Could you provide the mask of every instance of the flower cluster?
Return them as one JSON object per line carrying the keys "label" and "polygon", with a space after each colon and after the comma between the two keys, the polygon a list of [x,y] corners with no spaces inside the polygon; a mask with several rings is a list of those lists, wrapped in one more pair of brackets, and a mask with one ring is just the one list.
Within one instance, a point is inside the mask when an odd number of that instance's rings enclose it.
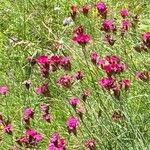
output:
{"label": "flower cluster", "polygon": [[64,138],[60,138],[59,133],[55,132],[54,134],[53,132],[51,139],[47,150],[66,150],[65,145],[65,139]]}
{"label": "flower cluster", "polygon": [[42,119],[48,122],[50,122],[52,118],[51,114],[49,112],[49,105],[45,103],[42,103],[40,106],[40,107],[42,114]]}
{"label": "flower cluster", "polygon": [[134,47],[134,48],[137,52],[141,52],[146,51],[144,52],[149,52],[150,48],[150,32],[146,32],[142,34],[142,43],[139,44]]}
{"label": "flower cluster", "polygon": [[34,110],[31,108],[25,108],[23,112],[23,121],[27,124],[31,123],[30,122],[31,117],[33,120],[34,116]]}
{"label": "flower cluster", "polygon": [[32,147],[36,145],[43,139],[42,134],[35,130],[36,129],[30,128],[26,128],[25,135],[20,137],[16,138],[16,142],[21,146],[23,146],[27,148]]}

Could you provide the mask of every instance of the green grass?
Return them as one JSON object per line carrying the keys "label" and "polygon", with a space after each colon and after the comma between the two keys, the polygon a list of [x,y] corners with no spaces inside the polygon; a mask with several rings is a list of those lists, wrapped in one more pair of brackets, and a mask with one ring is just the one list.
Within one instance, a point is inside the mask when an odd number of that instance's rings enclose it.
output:
{"label": "green grass", "polygon": [[[150,150],[150,115],[149,111],[150,105],[150,88],[149,84],[135,79],[134,72],[141,70],[146,70],[150,71],[150,53],[138,53],[132,48],[140,42],[141,33],[145,31],[150,31],[150,26],[149,22],[150,16],[150,1],[141,0],[121,0],[123,1],[113,0],[105,1],[109,9],[109,13],[108,18],[112,19],[116,18],[115,23],[120,27],[121,18],[118,11],[122,8],[128,8],[130,13],[130,18],[135,14],[139,14],[140,20],[136,30],[130,29],[123,39],[120,38],[119,34],[115,35],[117,40],[114,46],[112,47],[102,41],[102,33],[100,30],[102,20],[95,15],[95,9],[91,10],[88,18],[84,17],[82,13],[79,13],[77,20],[68,26],[63,26],[63,19],[70,16],[70,4],[76,4],[80,6],[86,3],[93,5],[97,2],[91,0],[85,1],[73,0],[69,1],[65,0],[59,1],[53,0],[49,1],[43,0],[1,0],[0,5],[0,16],[1,20],[0,25],[0,85],[8,85],[9,89],[9,93],[5,95],[0,95],[0,113],[7,117],[8,115],[14,128],[13,136],[9,135],[0,131],[0,137],[2,140],[0,146],[0,150],[6,150],[17,144],[14,142],[15,138],[21,136],[24,131],[24,126],[21,119],[23,108],[27,106],[35,108],[35,119],[31,121],[31,126],[38,130],[43,134],[44,138],[35,149],[40,150],[47,149],[51,133],[59,131],[60,135],[66,139],[67,143],[67,150],[84,150],[84,141],[90,137],[95,137],[97,141],[97,150]],[[108,93],[104,93],[98,84],[98,80],[106,74],[101,70],[94,66],[88,58],[89,66],[91,71],[88,69],[81,47],[70,40],[73,36],[72,29],[79,24],[83,24],[86,32],[92,36],[92,40],[87,46],[87,57],[93,51],[97,51],[101,57],[111,54],[120,56],[122,61],[128,64],[128,69],[119,77],[128,78],[133,82],[128,92],[123,92],[121,101],[118,101],[111,97]],[[68,71],[60,70],[50,74],[49,79],[43,79],[40,75],[37,64],[32,69],[26,59],[29,55],[48,54],[70,55],[72,59],[72,71]],[[65,123],[68,117],[75,113],[71,106],[67,103],[67,99],[73,96],[80,97],[84,88],[91,89],[92,92],[88,98],[88,103],[81,103],[87,110],[83,124],[80,120],[77,137],[68,134]],[[72,89],[60,88],[55,84],[60,75],[67,73],[71,74],[79,70],[83,70],[85,76],[82,82],[75,81]],[[40,102],[46,102],[50,104],[50,108],[53,118],[50,124],[41,120],[39,106]],[[51,93],[51,97],[47,98],[37,95],[33,90],[43,82],[48,82]],[[111,116],[113,111],[121,108],[125,115],[125,120],[116,122],[112,121]],[[21,82],[29,78],[33,82],[29,91],[25,89]],[[54,50],[54,44],[58,41],[63,41],[63,50]],[[60,5],[60,11],[55,12],[54,7]],[[98,117],[99,110],[103,113]],[[16,38],[16,42],[9,42]],[[92,71],[93,78],[90,76]],[[6,107],[6,100],[8,105]]]}

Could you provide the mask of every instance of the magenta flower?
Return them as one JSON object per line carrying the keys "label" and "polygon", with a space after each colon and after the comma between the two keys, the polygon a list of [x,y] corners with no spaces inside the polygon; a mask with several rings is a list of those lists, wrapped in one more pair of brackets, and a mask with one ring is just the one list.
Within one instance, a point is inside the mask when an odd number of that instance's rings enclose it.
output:
{"label": "magenta flower", "polygon": [[55,55],[53,55],[49,58],[50,70],[53,72],[57,71],[61,60],[61,56]]}
{"label": "magenta flower", "polygon": [[78,71],[73,75],[74,77],[74,78],[78,80],[82,80],[84,76],[82,71]]}
{"label": "magenta flower", "polygon": [[111,20],[106,20],[102,23],[102,28],[100,29],[106,32],[111,32],[112,30],[112,32],[116,31],[116,25],[114,24],[113,23]]}
{"label": "magenta flower", "polygon": [[69,133],[74,133],[75,136],[76,134],[76,127],[77,127],[79,123],[77,118],[73,117],[70,117],[67,121],[66,123],[68,130]]}
{"label": "magenta flower", "polygon": [[50,113],[46,113],[42,115],[43,120],[48,121],[46,122],[51,122],[52,118],[52,117]]}
{"label": "magenta flower", "polygon": [[114,86],[115,80],[111,77],[104,77],[100,79],[99,82],[100,86],[105,89],[109,90],[113,88]]}
{"label": "magenta flower", "polygon": [[57,80],[57,84],[60,86],[63,86],[69,88],[71,87],[72,83],[71,84],[71,79],[72,79],[70,75],[66,74],[67,75],[63,75]]}
{"label": "magenta flower", "polygon": [[111,64],[118,63],[120,63],[120,58],[118,56],[114,55],[109,55],[104,58]]}
{"label": "magenta flower", "polygon": [[123,18],[127,17],[129,12],[128,11],[127,9],[122,9],[121,8],[120,13]]}
{"label": "magenta flower", "polygon": [[47,150],[66,150],[65,145],[65,139],[59,137],[59,133],[55,132],[55,134],[54,132],[50,141],[50,143]]}
{"label": "magenta flower", "polygon": [[122,89],[122,87],[125,88],[125,90],[128,90],[131,84],[131,81],[128,79],[124,79],[120,81],[120,85]]}
{"label": "magenta flower", "polygon": [[26,135],[29,137],[29,141],[31,141],[35,144],[36,144],[42,140],[43,138],[41,134],[41,133],[38,132],[32,128],[27,128],[26,131]]}
{"label": "magenta flower", "polygon": [[12,134],[13,128],[10,122],[6,122],[4,126],[3,130],[5,133]]}
{"label": "magenta flower", "polygon": [[129,30],[129,26],[130,24],[129,20],[123,20],[122,23],[122,28],[121,29],[125,31]]}
{"label": "magenta flower", "polygon": [[102,18],[106,19],[107,15],[107,11],[108,12],[106,4],[102,2],[98,2],[96,5],[97,10],[98,10],[100,16],[101,14]]}
{"label": "magenta flower", "polygon": [[40,108],[41,112],[46,113],[50,112],[49,111],[49,104],[43,103],[40,105]]}
{"label": "magenta flower", "polygon": [[76,106],[80,103],[80,99],[76,98],[77,97],[73,97],[68,100],[71,105],[75,108],[76,108]]}
{"label": "magenta flower", "polygon": [[50,96],[50,92],[48,86],[48,84],[41,84],[40,86],[35,89],[35,91],[37,94],[41,94],[45,96]]}
{"label": "magenta flower", "polygon": [[74,41],[78,43],[83,46],[84,46],[91,40],[91,36],[90,36],[86,34],[78,34],[80,35],[76,35],[71,39]]}
{"label": "magenta flower", "polygon": [[39,65],[44,65],[48,63],[49,63],[49,59],[47,55],[40,55],[42,56],[38,56],[36,59],[37,63],[41,64]]}
{"label": "magenta flower", "polygon": [[146,82],[148,82],[150,78],[149,72],[147,71],[139,71],[135,73],[135,76],[136,78]]}
{"label": "magenta flower", "polygon": [[67,57],[62,57],[60,61],[60,65],[61,65],[63,69],[64,67],[64,70],[71,70],[71,64],[70,60],[71,60],[69,56],[65,56]]}
{"label": "magenta flower", "polygon": [[96,140],[94,139],[88,139],[87,141],[86,139],[84,146],[85,144],[85,147],[91,150],[96,150]]}
{"label": "magenta flower", "polygon": [[8,93],[9,90],[7,86],[5,84],[4,86],[0,86],[0,94],[4,94]]}
{"label": "magenta flower", "polygon": [[90,10],[90,6],[89,5],[85,5],[81,7],[81,11],[82,11],[84,16],[88,16],[89,10]]}
{"label": "magenta flower", "polygon": [[23,117],[23,121],[28,124],[29,124],[29,121],[31,117],[33,120],[34,116],[34,112],[32,108],[25,108],[24,110]]}
{"label": "magenta flower", "polygon": [[142,34],[142,38],[145,44],[149,47],[150,47],[150,32],[146,32]]}
{"label": "magenta flower", "polygon": [[97,52],[92,52],[90,55],[90,56],[92,63],[96,65],[98,60],[99,56]]}

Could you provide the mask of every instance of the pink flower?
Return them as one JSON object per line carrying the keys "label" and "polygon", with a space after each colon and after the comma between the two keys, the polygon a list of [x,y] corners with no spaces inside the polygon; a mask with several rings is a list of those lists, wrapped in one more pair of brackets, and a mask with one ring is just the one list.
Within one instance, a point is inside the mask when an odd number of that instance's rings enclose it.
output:
{"label": "pink flower", "polygon": [[48,113],[49,111],[49,105],[45,103],[42,103],[40,106],[40,110],[44,113]]}
{"label": "pink flower", "polygon": [[38,56],[36,59],[37,63],[39,63],[41,65],[46,65],[44,64],[49,63],[49,59],[47,55],[40,55],[42,56]]}
{"label": "pink flower", "polygon": [[135,76],[136,78],[146,82],[150,81],[149,80],[150,76],[148,71],[139,71],[135,73]]}
{"label": "pink flower", "polygon": [[51,138],[49,146],[47,150],[66,150],[65,145],[65,139],[59,137],[59,133],[56,132],[52,134],[52,138]]}
{"label": "pink flower", "polygon": [[40,86],[35,89],[35,91],[37,94],[41,94],[45,96],[50,96],[50,92],[48,86],[48,84],[41,84]]}
{"label": "pink flower", "polygon": [[78,80],[82,80],[84,76],[82,71],[78,71],[73,75],[74,77],[74,78]]}
{"label": "pink flower", "polygon": [[121,30],[125,31],[129,30],[129,26],[130,24],[129,20],[123,20],[122,22],[122,26]]}
{"label": "pink flower", "polygon": [[63,70],[71,70],[71,64],[70,60],[71,60],[69,56],[65,56],[67,57],[62,57],[60,61],[60,65],[65,69]]}
{"label": "pink flower", "polygon": [[79,105],[76,109],[76,112],[79,116],[81,120],[83,119],[83,115],[85,112],[85,111],[84,107],[80,106]]}
{"label": "pink flower", "polygon": [[30,118],[32,118],[33,120],[34,116],[34,112],[32,108],[25,108],[24,111],[23,116],[23,120],[25,123],[29,123]]}
{"label": "pink flower", "polygon": [[76,35],[71,39],[76,42],[77,42],[81,45],[84,46],[91,40],[91,36],[90,36],[86,34],[78,34],[80,35]]}
{"label": "pink flower", "polygon": [[71,132],[75,134],[76,136],[76,127],[77,127],[79,123],[77,118],[73,117],[71,117],[67,120],[66,124],[68,129],[68,132],[71,133]]}
{"label": "pink flower", "polygon": [[81,11],[82,11],[84,16],[87,16],[90,9],[90,6],[89,5],[85,5],[81,7]]}
{"label": "pink flower", "polygon": [[50,67],[50,69],[52,72],[57,71],[61,60],[61,56],[56,55],[52,55],[49,59]]}
{"label": "pink flower", "polygon": [[91,60],[93,64],[97,64],[97,63],[99,56],[97,52],[92,52],[90,55]]}
{"label": "pink flower", "polygon": [[76,108],[77,104],[81,103],[80,102],[80,99],[76,98],[77,97],[73,97],[68,100],[71,105]]}
{"label": "pink flower", "polygon": [[34,143],[34,145],[41,141],[43,138],[41,134],[41,133],[38,132],[32,128],[27,128],[26,130],[26,134],[29,138],[29,142],[32,141],[30,142]]}
{"label": "pink flower", "polygon": [[72,83],[71,84],[71,79],[72,79],[70,75],[66,74],[67,75],[62,75],[57,81],[57,83],[59,86],[63,86],[69,88],[70,88]]}
{"label": "pink flower", "polygon": [[148,45],[149,47],[150,45],[150,32],[146,32],[142,34],[142,36],[144,43]]}
{"label": "pink flower", "polygon": [[10,122],[6,122],[4,126],[3,130],[5,133],[12,134],[13,128]]}
{"label": "pink flower", "polygon": [[85,141],[85,147],[91,150],[96,150],[96,140],[94,139],[89,139]]}
{"label": "pink flower", "polygon": [[5,84],[4,86],[0,86],[0,94],[4,94],[8,93],[9,90],[7,86]]}
{"label": "pink flower", "polygon": [[121,89],[122,87],[126,89],[124,90],[128,90],[130,86],[131,82],[131,81],[127,79],[124,79],[120,81]]}
{"label": "pink flower", "polygon": [[46,113],[42,115],[43,120],[48,121],[46,122],[51,122],[52,118],[52,117],[50,113]]}
{"label": "pink flower", "polygon": [[109,55],[104,58],[111,64],[118,63],[120,63],[120,58],[118,56],[114,55]]}
{"label": "pink flower", "polygon": [[98,10],[100,16],[101,14],[102,18],[106,19],[108,10],[107,9],[107,5],[106,7],[105,3],[102,2],[98,2],[96,5],[97,10]]}
{"label": "pink flower", "polygon": [[121,8],[120,13],[123,18],[127,17],[129,12],[128,11],[127,9],[122,9]]}
{"label": "pink flower", "polygon": [[104,77],[100,79],[99,82],[100,86],[105,89],[109,90],[113,88],[114,86],[115,80],[111,77]]}
{"label": "pink flower", "polygon": [[116,27],[114,23],[113,25],[113,22],[110,20],[105,20],[102,24],[102,28],[100,29],[106,32],[111,32],[112,30],[112,32],[116,31]]}

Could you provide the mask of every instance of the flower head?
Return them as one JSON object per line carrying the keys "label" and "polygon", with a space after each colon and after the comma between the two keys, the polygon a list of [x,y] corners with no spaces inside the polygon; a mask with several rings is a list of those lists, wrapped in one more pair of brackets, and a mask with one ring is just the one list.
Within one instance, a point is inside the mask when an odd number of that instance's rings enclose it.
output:
{"label": "flower head", "polygon": [[111,32],[112,30],[112,32],[116,31],[116,25],[110,20],[106,20],[102,23],[102,28],[100,29],[106,32]]}
{"label": "flower head", "polygon": [[32,118],[33,120],[34,116],[34,112],[32,108],[25,108],[23,114],[23,120],[25,123],[29,123],[30,118]]}
{"label": "flower head", "polygon": [[73,97],[68,100],[71,105],[76,108],[77,104],[81,103],[80,102],[80,99],[76,98],[77,97]]}
{"label": "flower head", "polygon": [[148,44],[146,45],[150,46],[150,32],[146,32],[142,34],[142,38],[145,44]]}
{"label": "flower head", "polygon": [[12,134],[13,128],[10,122],[6,122],[4,126],[3,130],[5,133]]}
{"label": "flower head", "polygon": [[0,86],[0,94],[4,94],[8,93],[9,90],[7,86],[5,84],[4,86]]}
{"label": "flower head", "polygon": [[90,6],[89,5],[85,5],[81,7],[81,11],[82,11],[84,16],[87,16],[90,9]]}
{"label": "flower head", "polygon": [[96,150],[96,140],[94,139],[88,139],[87,141],[86,139],[84,146],[85,144],[85,147],[91,150]]}
{"label": "flower head", "polygon": [[45,96],[50,96],[50,92],[48,86],[48,84],[41,84],[40,86],[35,89],[35,91],[37,94],[41,94]]}
{"label": "flower head", "polygon": [[127,17],[129,12],[128,11],[127,9],[122,9],[121,8],[120,13],[123,18]]}
{"label": "flower head", "polygon": [[99,16],[100,14],[102,18],[106,19],[108,10],[107,11],[107,7],[106,4],[102,2],[98,2],[96,5],[96,7],[99,13]]}
{"label": "flower head", "polygon": [[67,17],[69,18],[65,18],[63,21],[63,24],[64,26],[69,25],[72,21],[71,17]]}
{"label": "flower head", "polygon": [[84,34],[80,34],[76,35],[78,34],[74,35],[75,36],[71,39],[74,41],[78,43],[83,46],[84,46],[91,40],[91,36],[87,34],[82,33]]}
{"label": "flower head", "polygon": [[77,118],[73,117],[71,117],[67,120],[66,124],[69,132],[70,134],[71,132],[75,134],[76,136],[76,127],[77,127],[79,123]]}

